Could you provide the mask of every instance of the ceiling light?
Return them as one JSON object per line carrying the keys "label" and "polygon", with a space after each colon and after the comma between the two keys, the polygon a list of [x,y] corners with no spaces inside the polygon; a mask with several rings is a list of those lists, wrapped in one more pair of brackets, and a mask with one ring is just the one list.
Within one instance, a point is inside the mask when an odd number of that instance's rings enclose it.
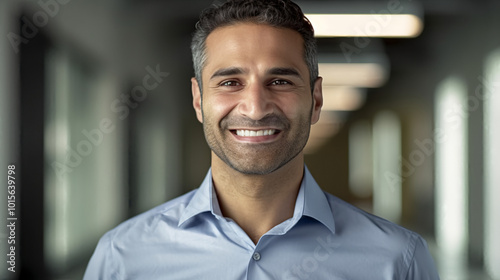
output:
{"label": "ceiling light", "polygon": [[423,31],[423,6],[417,1],[407,1],[403,2],[397,1],[358,1],[354,2],[324,1],[299,1],[298,2],[306,16],[311,22],[315,30],[315,36],[321,37],[416,37]]}
{"label": "ceiling light", "polygon": [[323,79],[323,86],[345,86],[358,87],[373,88],[382,86],[386,82],[388,74],[385,67],[376,63],[319,63],[319,74]]}
{"label": "ceiling light", "polygon": [[306,14],[306,16],[312,24],[315,30],[315,37],[406,37],[416,37],[422,32],[423,26],[423,22],[418,16],[411,14]]}
{"label": "ceiling light", "polygon": [[324,86],[323,89],[323,105],[322,110],[327,111],[353,111],[358,109],[364,104],[366,95],[364,90],[357,88],[342,86]]}

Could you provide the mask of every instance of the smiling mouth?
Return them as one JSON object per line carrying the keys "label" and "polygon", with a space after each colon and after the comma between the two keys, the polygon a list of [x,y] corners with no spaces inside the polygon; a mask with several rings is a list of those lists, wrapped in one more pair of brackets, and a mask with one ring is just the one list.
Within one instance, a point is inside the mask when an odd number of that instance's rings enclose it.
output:
{"label": "smiling mouth", "polygon": [[268,136],[274,135],[280,132],[278,131],[280,130],[273,129],[269,129],[267,130],[233,130],[232,132],[237,135],[240,136],[245,137],[249,137]]}

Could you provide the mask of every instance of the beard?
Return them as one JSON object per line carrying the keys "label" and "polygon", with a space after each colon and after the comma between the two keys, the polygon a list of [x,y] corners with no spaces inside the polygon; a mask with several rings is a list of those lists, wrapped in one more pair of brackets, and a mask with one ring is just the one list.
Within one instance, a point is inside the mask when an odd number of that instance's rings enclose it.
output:
{"label": "beard", "polygon": [[[227,115],[218,124],[209,118],[204,118],[203,126],[206,139],[210,148],[226,165],[239,172],[248,175],[264,175],[272,173],[285,165],[293,159],[302,151],[306,144],[309,136],[311,121],[311,115],[306,116],[302,115],[292,122],[288,120],[285,116],[277,114],[271,114],[257,121],[244,117]],[[229,131],[229,127],[261,128],[269,127],[276,128],[279,134],[277,139],[269,143],[239,143],[233,137],[232,132]]]}

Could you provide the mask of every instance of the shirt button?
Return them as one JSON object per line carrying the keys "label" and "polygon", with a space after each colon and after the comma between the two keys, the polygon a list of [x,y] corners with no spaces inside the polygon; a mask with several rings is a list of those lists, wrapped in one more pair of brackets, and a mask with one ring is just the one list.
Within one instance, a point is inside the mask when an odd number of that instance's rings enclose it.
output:
{"label": "shirt button", "polygon": [[253,255],[253,259],[256,261],[259,261],[261,257],[261,255],[257,252],[256,251]]}

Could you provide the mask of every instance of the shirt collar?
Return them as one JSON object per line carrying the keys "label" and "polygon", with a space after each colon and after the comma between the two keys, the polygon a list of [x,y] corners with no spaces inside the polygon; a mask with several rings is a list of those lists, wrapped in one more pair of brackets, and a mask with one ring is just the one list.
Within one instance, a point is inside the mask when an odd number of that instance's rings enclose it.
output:
{"label": "shirt collar", "polygon": [[220,208],[218,202],[217,198],[214,192],[211,168],[210,168],[205,178],[200,186],[189,203],[184,210],[179,220],[178,226],[180,226],[193,217],[202,213],[207,212],[211,212],[215,216],[222,216]]}
{"label": "shirt collar", "polygon": [[320,222],[325,226],[333,233],[335,233],[335,224],[332,209],[326,195],[316,182],[306,166],[304,166],[304,174],[302,183],[301,188],[304,192],[304,197],[303,216],[308,216],[315,219]]}
{"label": "shirt collar", "polygon": [[[297,221],[303,216],[307,216],[315,219],[323,224],[333,233],[335,233],[335,225],[332,211],[325,194],[318,185],[310,173],[306,166],[304,166],[304,174],[303,178],[297,199],[294,212],[293,220]],[[213,185],[211,169],[210,168],[204,180],[183,212],[179,220],[178,226],[182,226],[185,222],[195,216],[205,212],[211,212],[216,218],[220,219],[222,215],[215,192]]]}

